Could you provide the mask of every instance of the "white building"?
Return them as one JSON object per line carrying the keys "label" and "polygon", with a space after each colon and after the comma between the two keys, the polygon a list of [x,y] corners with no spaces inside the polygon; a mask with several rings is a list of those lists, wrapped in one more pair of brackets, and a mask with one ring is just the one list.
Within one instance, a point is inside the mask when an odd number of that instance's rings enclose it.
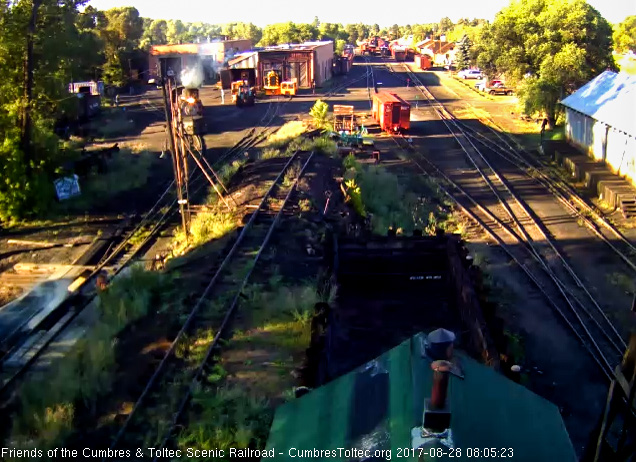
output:
{"label": "white building", "polygon": [[566,114],[566,136],[569,141],[597,160],[604,162],[616,173],[627,178],[632,184],[636,184],[636,76],[605,71],[562,101]]}

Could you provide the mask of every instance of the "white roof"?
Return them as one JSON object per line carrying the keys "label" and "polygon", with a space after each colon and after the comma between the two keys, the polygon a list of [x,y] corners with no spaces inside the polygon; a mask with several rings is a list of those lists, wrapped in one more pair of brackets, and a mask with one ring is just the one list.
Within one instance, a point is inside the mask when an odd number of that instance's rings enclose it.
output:
{"label": "white roof", "polygon": [[607,125],[636,137],[636,76],[632,76],[625,73],[617,73],[609,71],[605,71],[572,94],[561,101],[563,105],[586,115]]}

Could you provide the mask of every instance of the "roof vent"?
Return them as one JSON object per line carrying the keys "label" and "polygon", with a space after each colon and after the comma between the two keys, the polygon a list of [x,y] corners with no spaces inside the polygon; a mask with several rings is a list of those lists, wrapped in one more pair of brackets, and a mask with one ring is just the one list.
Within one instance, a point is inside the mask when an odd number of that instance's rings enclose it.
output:
{"label": "roof vent", "polygon": [[456,338],[454,333],[446,329],[440,328],[429,333],[426,339],[425,354],[427,356],[435,361],[440,360],[449,360],[452,358],[453,350],[453,344]]}

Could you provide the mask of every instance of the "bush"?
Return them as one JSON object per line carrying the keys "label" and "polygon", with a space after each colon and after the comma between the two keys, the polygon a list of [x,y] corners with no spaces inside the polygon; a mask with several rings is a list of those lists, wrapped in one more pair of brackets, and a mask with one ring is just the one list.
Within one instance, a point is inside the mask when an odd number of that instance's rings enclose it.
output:
{"label": "bush", "polygon": [[318,138],[314,140],[313,144],[313,148],[316,152],[320,152],[324,154],[332,157],[336,155],[338,150],[336,142],[332,140],[325,136]]}
{"label": "bush", "polygon": [[390,227],[410,233],[416,228],[421,229],[431,234],[434,233],[439,221],[446,218],[443,207],[434,203],[440,201],[436,189],[429,181],[413,180],[418,182],[416,189],[427,192],[419,195],[409,192],[412,187],[406,187],[399,181],[397,176],[387,171],[381,166],[362,167],[356,160],[354,156],[350,155],[343,160],[343,165],[346,169],[344,177],[346,189],[352,206],[358,215],[365,217],[370,213],[372,229],[375,233],[384,235]]}
{"label": "bush", "polygon": [[319,99],[318,99],[310,111],[310,114],[313,118],[314,125],[318,128],[325,128],[327,124],[327,116],[329,109],[328,104]]}

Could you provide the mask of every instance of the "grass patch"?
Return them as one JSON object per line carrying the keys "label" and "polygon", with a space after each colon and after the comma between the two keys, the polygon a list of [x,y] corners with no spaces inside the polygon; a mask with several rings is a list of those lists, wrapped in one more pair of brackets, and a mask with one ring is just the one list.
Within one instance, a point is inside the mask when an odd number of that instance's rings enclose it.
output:
{"label": "grass patch", "polygon": [[174,244],[174,255],[181,255],[189,248],[200,246],[208,242],[222,237],[237,228],[237,221],[234,213],[226,210],[222,204],[215,204],[211,210],[200,212],[191,219],[188,239],[180,227],[175,231]]}
{"label": "grass patch", "polygon": [[236,160],[229,164],[225,164],[218,173],[218,175],[221,180],[223,184],[227,186],[236,173],[246,164],[247,160],[243,159],[240,160]]}
{"label": "grass patch", "polygon": [[298,201],[298,206],[300,210],[300,211],[305,213],[311,211],[312,207],[312,201],[308,199],[302,199]]}
{"label": "grass patch", "polygon": [[267,146],[274,148],[280,148],[284,146],[293,139],[300,137],[305,132],[307,128],[303,122],[299,121],[291,121],[286,123],[278,130],[267,138]]}
{"label": "grass patch", "polygon": [[[237,387],[221,387],[216,389],[204,388],[195,391],[192,400],[193,407],[198,411],[198,418],[179,434],[177,438],[177,446],[186,454],[187,448],[208,449],[223,449],[226,456],[217,460],[230,460],[229,453],[230,448],[245,448],[250,447],[263,448],[266,442],[273,413],[266,400],[249,394]],[[202,458],[189,458],[185,456],[180,460],[202,460]]]}
{"label": "grass patch", "polygon": [[9,443],[11,447],[22,448],[36,447],[43,450],[63,445],[64,441],[73,431],[74,416],[78,408],[90,413],[95,411],[98,400],[110,392],[115,373],[115,344],[117,334],[127,325],[147,315],[158,306],[177,306],[179,298],[173,294],[169,276],[154,272],[147,272],[138,266],[133,266],[128,274],[123,275],[112,282],[108,289],[99,295],[99,320],[76,345],[67,356],[58,361],[57,366],[39,378],[32,379],[22,386],[18,410],[13,420],[13,427]]}
{"label": "grass patch", "polygon": [[608,282],[624,291],[625,293],[634,294],[636,290],[635,284],[633,279],[624,273],[618,272],[613,272],[613,273],[606,275]]}
{"label": "grass patch", "polygon": [[253,391],[249,387],[230,383],[228,373],[219,360],[193,395],[193,403],[188,420],[189,424],[177,437],[177,446],[184,450],[189,447],[204,449],[224,449],[226,456],[220,460],[229,460],[229,447],[261,449],[265,446],[273,415],[265,388],[272,383],[276,394],[286,394],[279,383],[286,380],[293,365],[290,359],[294,353],[301,353],[309,346],[311,334],[311,321],[315,303],[321,300],[333,300],[336,294],[336,287],[326,286],[318,290],[313,282],[287,288],[276,268],[266,284],[252,284],[246,287],[240,309],[250,327],[245,330],[235,330],[230,350],[249,351],[252,347],[265,348],[272,355],[266,363],[258,364],[248,357],[241,360],[241,367],[248,371],[259,371],[258,385]]}
{"label": "grass patch", "polygon": [[261,159],[265,160],[283,157],[285,156],[285,151],[281,151],[281,149],[273,148],[267,148],[262,151],[261,155]]}
{"label": "grass patch", "polygon": [[313,145],[312,147],[315,152],[319,152],[332,157],[336,155],[338,151],[336,142],[330,139],[326,135],[321,137],[317,138],[313,141]]}
{"label": "grass patch", "polygon": [[147,152],[134,154],[129,150],[123,149],[108,162],[108,172],[99,174],[95,169],[79,180],[81,195],[72,198],[60,203],[55,207],[57,211],[62,213],[81,212],[90,209],[97,204],[103,203],[114,198],[121,193],[142,187],[146,184],[150,174],[151,166],[155,159]]}
{"label": "grass patch", "polygon": [[285,188],[291,187],[299,175],[301,170],[301,166],[300,162],[295,162],[289,167],[285,173],[282,184]]}
{"label": "grass patch", "polygon": [[126,112],[118,108],[114,108],[105,112],[103,117],[99,121],[95,123],[95,130],[98,136],[96,137],[106,139],[118,137],[124,135],[129,132],[134,125],[133,121]]}

